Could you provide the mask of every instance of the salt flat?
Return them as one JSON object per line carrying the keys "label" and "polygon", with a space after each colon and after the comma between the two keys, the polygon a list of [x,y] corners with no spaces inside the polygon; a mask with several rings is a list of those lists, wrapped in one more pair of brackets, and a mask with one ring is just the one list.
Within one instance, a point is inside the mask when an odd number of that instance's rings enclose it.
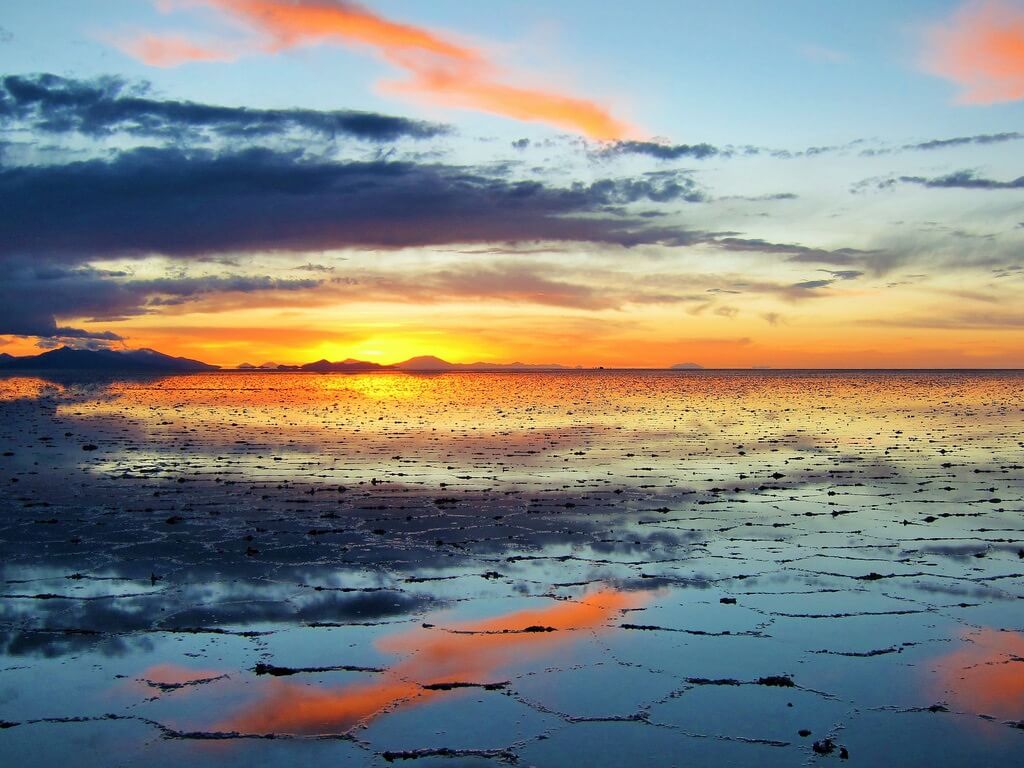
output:
{"label": "salt flat", "polygon": [[408,759],[424,765],[803,765],[847,759],[860,765],[1012,765],[1024,744],[1024,375],[1012,372],[712,372],[601,371],[553,373],[339,374],[216,373],[155,378],[0,378],[0,751],[12,765],[220,764],[291,765],[318,761],[363,766]]}

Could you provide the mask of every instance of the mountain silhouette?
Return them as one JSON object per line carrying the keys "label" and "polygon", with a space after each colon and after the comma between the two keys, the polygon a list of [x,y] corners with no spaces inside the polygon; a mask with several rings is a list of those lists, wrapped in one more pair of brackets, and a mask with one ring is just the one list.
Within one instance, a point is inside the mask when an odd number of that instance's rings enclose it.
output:
{"label": "mountain silhouette", "polygon": [[394,364],[393,368],[400,370],[413,371],[479,370],[555,370],[566,369],[567,366],[556,364],[528,364],[516,362],[506,364],[481,362],[467,363],[452,363],[431,355],[414,357],[402,362]]}
{"label": "mountain silhouette", "polygon": [[325,359],[298,365],[278,365],[267,363],[257,366],[245,362],[238,366],[238,370],[256,371],[261,370],[271,370],[287,372],[307,371],[312,372],[352,372],[385,370],[409,371],[416,372],[474,370],[562,370],[570,367],[558,364],[492,363],[483,362],[465,363],[453,363],[432,355],[423,355],[393,364],[384,364],[350,358],[342,361],[330,361]]}
{"label": "mountain silhouette", "polygon": [[22,370],[29,371],[87,371],[117,373],[128,372],[197,372],[218,370],[219,367],[183,357],[173,357],[150,349],[128,350],[87,350],[62,347],[33,356],[13,357],[9,355],[0,356],[0,371]]}
{"label": "mountain silhouette", "polygon": [[[304,371],[325,372],[340,371],[360,371],[384,369],[389,367],[377,363],[357,360],[349,358],[343,361],[331,362],[325,359],[310,363],[298,366],[297,370]],[[284,366],[278,366],[279,369]]]}

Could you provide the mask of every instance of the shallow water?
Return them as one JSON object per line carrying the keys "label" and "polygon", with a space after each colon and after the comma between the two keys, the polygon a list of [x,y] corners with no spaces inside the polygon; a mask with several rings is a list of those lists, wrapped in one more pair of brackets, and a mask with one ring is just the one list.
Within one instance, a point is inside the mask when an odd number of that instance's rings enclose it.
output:
{"label": "shallow water", "polygon": [[229,373],[123,380],[0,378],[0,753],[13,765],[207,765],[381,764],[406,759],[425,765],[800,765],[843,760],[864,765],[1015,765],[1024,742],[1024,375],[1017,373],[763,373],[576,372],[334,375]]}

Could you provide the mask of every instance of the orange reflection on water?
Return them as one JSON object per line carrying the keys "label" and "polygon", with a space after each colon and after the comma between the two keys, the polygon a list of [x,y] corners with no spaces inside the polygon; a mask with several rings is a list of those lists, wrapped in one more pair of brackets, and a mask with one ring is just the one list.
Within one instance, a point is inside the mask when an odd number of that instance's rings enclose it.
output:
{"label": "orange reflection on water", "polygon": [[46,396],[58,396],[66,394],[66,388],[60,385],[41,378],[29,376],[16,376],[12,377],[0,376],[0,402],[40,399]]}
{"label": "orange reflection on water", "polygon": [[182,686],[215,680],[224,676],[223,672],[212,670],[191,668],[171,663],[163,663],[150,666],[135,680],[140,684],[145,685],[168,686]]}
{"label": "orange reflection on water", "polygon": [[943,693],[956,708],[999,717],[1017,719],[1024,717],[1024,633],[985,628],[980,631],[965,634],[963,639],[966,643],[962,648],[940,657],[936,668]]}
{"label": "orange reflection on water", "polygon": [[342,732],[389,709],[423,703],[439,695],[441,691],[423,686],[441,683],[497,683],[499,671],[515,663],[547,653],[576,639],[575,631],[606,629],[607,622],[622,610],[637,607],[647,599],[646,594],[606,588],[574,601],[559,602],[547,608],[514,612],[479,621],[461,623],[441,629],[429,625],[380,639],[378,649],[395,654],[408,654],[408,658],[384,672],[379,681],[336,688],[314,687],[278,680],[271,682],[264,697],[217,725],[217,730],[250,733],[271,733],[309,734]]}

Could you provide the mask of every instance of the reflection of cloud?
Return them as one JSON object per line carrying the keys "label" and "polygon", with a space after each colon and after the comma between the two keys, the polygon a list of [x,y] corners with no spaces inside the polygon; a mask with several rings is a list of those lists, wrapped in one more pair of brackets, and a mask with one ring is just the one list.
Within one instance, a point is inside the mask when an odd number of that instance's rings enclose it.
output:
{"label": "reflection of cloud", "polygon": [[505,74],[486,51],[429,29],[388,20],[354,3],[312,0],[200,0],[253,31],[250,39],[201,45],[177,36],[164,37],[150,34],[118,43],[122,50],[148,64],[165,67],[195,61],[230,60],[249,52],[277,53],[299,47],[330,44],[365,48],[406,73],[407,79],[385,83],[386,89],[448,106],[467,108],[527,121],[537,121],[572,130],[597,139],[622,139],[634,131],[598,103],[553,90],[513,85],[505,81]]}
{"label": "reflection of cloud", "polygon": [[1018,719],[1024,716],[1024,633],[983,628],[980,632],[966,633],[962,639],[966,642],[961,648],[939,658],[937,668],[942,692],[956,708],[1001,717]]}
{"label": "reflection of cloud", "polygon": [[574,601],[561,601],[547,608],[514,612],[481,621],[467,622],[442,629],[426,626],[387,637],[378,643],[381,650],[408,655],[406,660],[388,669],[378,681],[335,688],[318,688],[275,680],[264,697],[219,723],[216,730],[255,733],[281,732],[302,734],[342,732],[390,707],[416,704],[437,696],[439,691],[426,689],[422,686],[439,683],[492,683],[501,670],[522,659],[550,652],[553,648],[573,641],[573,631],[586,630],[598,631],[621,610],[637,606],[644,601],[643,593],[606,588]]}
{"label": "reflection of cloud", "polygon": [[212,682],[227,677],[220,671],[192,668],[170,663],[161,663],[149,667],[140,674],[134,681],[135,685],[147,690],[155,688],[165,691],[171,691]]}

